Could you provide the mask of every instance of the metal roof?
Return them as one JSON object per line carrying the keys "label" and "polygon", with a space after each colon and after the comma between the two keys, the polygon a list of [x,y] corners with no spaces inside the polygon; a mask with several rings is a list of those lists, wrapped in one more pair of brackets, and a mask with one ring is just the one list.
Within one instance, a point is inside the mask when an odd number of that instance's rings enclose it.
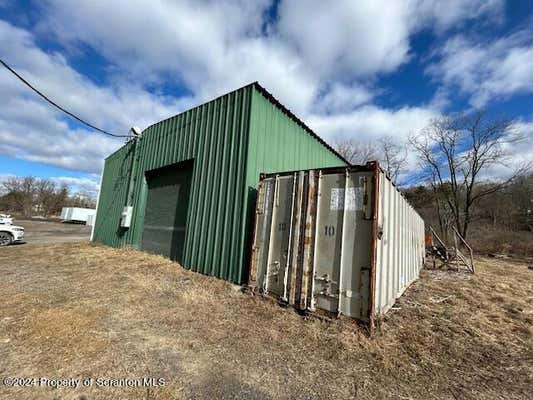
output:
{"label": "metal roof", "polygon": [[[201,104],[201,105],[209,103],[227,95],[241,90],[246,88],[252,86],[280,110],[292,120],[295,122],[309,134],[325,147],[348,165],[352,164],[326,142],[308,126],[299,118],[278,100],[265,88],[257,81],[251,83],[219,96]],[[200,105],[190,108],[170,117],[150,125],[145,130],[153,126],[164,122],[190,110],[200,106]]]}
{"label": "metal roof", "polygon": [[290,118],[305,130],[312,136],[318,140],[319,142],[347,164],[349,165],[352,164],[326,142],[308,126],[278,100],[266,89],[262,86],[256,81],[247,86],[253,85],[260,92],[275,105]]}

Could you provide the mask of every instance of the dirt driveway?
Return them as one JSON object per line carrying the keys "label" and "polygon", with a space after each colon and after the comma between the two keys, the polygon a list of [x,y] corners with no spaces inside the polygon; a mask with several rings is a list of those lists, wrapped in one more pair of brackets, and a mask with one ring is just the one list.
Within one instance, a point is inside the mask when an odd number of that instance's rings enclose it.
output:
{"label": "dirt driveway", "polygon": [[[26,386],[13,386],[13,380],[0,381],[0,399],[411,399],[529,399],[533,385],[533,273],[524,264],[484,259],[478,261],[476,275],[448,272],[424,271],[421,280],[412,285],[383,322],[372,340],[350,320],[323,322],[316,319],[305,320],[290,309],[283,309],[267,300],[241,293],[228,283],[190,272],[165,259],[131,250],[118,250],[88,243],[61,244],[7,247],[0,250],[0,378],[27,377]],[[87,386],[53,388],[54,379],[81,379]],[[164,386],[148,387],[138,383],[144,378],[153,378]]]}
{"label": "dirt driveway", "polygon": [[49,243],[61,243],[74,241],[89,240],[92,226],[77,224],[64,223],[52,221],[24,220],[17,220],[13,223],[25,228],[25,241],[24,245],[42,244]]}

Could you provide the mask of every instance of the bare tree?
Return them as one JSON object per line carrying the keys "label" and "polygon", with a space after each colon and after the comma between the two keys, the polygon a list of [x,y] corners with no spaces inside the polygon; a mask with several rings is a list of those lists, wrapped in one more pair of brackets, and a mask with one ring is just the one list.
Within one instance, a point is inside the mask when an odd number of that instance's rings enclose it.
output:
{"label": "bare tree", "polygon": [[36,211],[44,216],[48,216],[54,214],[59,213],[67,201],[68,197],[68,189],[65,185],[57,186],[56,183],[46,179],[40,179],[37,183]]}
{"label": "bare tree", "polygon": [[346,139],[342,138],[338,139],[334,142],[335,149],[346,159],[353,164],[362,164],[372,160],[378,160],[391,180],[396,183],[401,172],[405,169],[407,156],[407,148],[391,136],[384,136],[374,143],[370,142],[363,142],[352,138]]}
{"label": "bare tree", "polygon": [[411,138],[410,143],[418,154],[422,170],[437,192],[446,212],[450,213],[457,230],[466,238],[474,207],[479,200],[504,188],[529,169],[531,165],[523,165],[505,178],[492,185],[480,185],[484,173],[497,166],[506,166],[509,159],[509,145],[523,139],[512,120],[501,118],[490,118],[483,110],[456,116],[445,116],[435,119],[418,135]]}
{"label": "bare tree", "polygon": [[2,184],[9,196],[12,203],[11,207],[16,211],[22,212],[26,216],[31,215],[35,201],[38,189],[37,188],[37,178],[30,176],[28,177],[20,178],[16,177],[7,179]]}
{"label": "bare tree", "polygon": [[533,232],[533,173],[527,176],[523,176],[516,180],[510,189],[511,203],[512,203],[517,219],[517,224],[520,228],[524,228],[532,232]]}
{"label": "bare tree", "polygon": [[384,136],[379,141],[379,151],[380,155],[379,159],[385,171],[393,182],[398,183],[399,176],[406,166],[407,156],[407,146],[403,145],[391,136]]}
{"label": "bare tree", "polygon": [[378,159],[378,152],[376,146],[369,142],[362,142],[352,138],[347,139],[343,138],[339,138],[334,141],[334,147],[337,151],[340,154],[348,161],[352,164],[362,164],[368,161]]}
{"label": "bare tree", "polygon": [[75,207],[92,208],[96,208],[96,200],[94,196],[87,191],[83,190],[72,196],[68,199],[68,206]]}
{"label": "bare tree", "polygon": [[47,179],[39,179],[31,177],[18,177],[10,178],[2,183],[5,193],[2,197],[2,207],[8,210],[21,213],[25,216],[30,216],[35,213],[45,216],[48,216],[60,212],[62,207],[66,204],[69,196],[68,189],[65,184],[59,187],[53,182]]}
{"label": "bare tree", "polygon": [[46,179],[40,179],[36,181],[36,184],[35,213],[41,214],[45,216],[47,215],[52,203],[56,188],[54,183]]}

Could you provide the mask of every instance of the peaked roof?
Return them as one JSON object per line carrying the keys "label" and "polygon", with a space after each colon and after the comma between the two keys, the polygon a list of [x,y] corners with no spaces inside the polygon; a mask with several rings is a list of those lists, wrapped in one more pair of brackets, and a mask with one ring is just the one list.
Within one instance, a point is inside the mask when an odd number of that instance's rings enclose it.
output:
{"label": "peaked roof", "polygon": [[352,164],[326,142],[308,126],[299,118],[272,95],[269,91],[256,81],[243,87],[238,90],[251,86],[255,87],[259,92],[291,119],[295,122],[306,131],[313,137],[318,140],[321,144],[333,153],[347,164],[349,165]]}
{"label": "peaked roof", "polygon": [[152,124],[145,128],[143,131],[153,126],[161,123],[202,105],[209,103],[227,95],[244,89],[249,87],[253,87],[288,117],[296,123],[325,147],[348,165],[352,164],[326,142],[299,118],[278,100],[265,88],[257,81],[256,81],[226,93],[196,106],[165,119]]}

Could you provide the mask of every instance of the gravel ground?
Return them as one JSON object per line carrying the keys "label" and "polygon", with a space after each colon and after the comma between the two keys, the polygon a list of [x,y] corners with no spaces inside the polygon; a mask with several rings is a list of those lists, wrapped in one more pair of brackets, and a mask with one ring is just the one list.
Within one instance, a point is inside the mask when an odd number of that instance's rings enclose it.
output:
{"label": "gravel ground", "polygon": [[21,244],[17,244],[17,246],[24,245],[55,243],[61,243],[74,241],[89,240],[92,226],[88,226],[79,224],[64,223],[52,221],[26,220],[15,220],[13,224],[25,227],[25,242]]}
{"label": "gravel ground", "polygon": [[[163,258],[127,249],[114,249],[86,242],[8,247],[0,250],[0,399],[307,399],[530,399],[533,385],[533,274],[524,263],[478,258],[476,275],[443,271],[423,271],[421,279],[413,284],[381,323],[372,339],[352,321],[345,319],[332,321],[306,320],[289,308],[281,308],[271,301],[239,292],[227,282],[193,273]],[[99,385],[114,379],[141,379],[145,377],[164,380],[164,387],[132,387]],[[40,379],[93,379],[88,386],[53,388]],[[27,377],[26,386],[12,386],[13,381],[1,382],[5,377]]]}

